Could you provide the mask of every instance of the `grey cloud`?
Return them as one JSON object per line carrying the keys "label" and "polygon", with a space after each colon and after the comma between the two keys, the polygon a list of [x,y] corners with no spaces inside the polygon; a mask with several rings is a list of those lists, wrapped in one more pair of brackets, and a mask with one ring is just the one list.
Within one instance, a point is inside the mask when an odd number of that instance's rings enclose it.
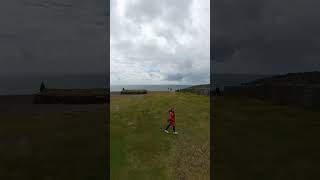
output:
{"label": "grey cloud", "polygon": [[193,84],[204,84],[210,81],[209,77],[207,73],[208,72],[202,71],[196,71],[198,72],[194,72],[186,75],[185,78],[186,79]]}
{"label": "grey cloud", "polygon": [[182,80],[189,82],[191,84],[204,84],[208,82],[209,81],[209,77],[207,72],[203,71],[195,71],[197,72],[181,73],[175,73],[163,74],[165,78],[162,80],[171,81],[184,81]]}
{"label": "grey cloud", "polygon": [[0,32],[0,72],[10,73],[23,72],[48,72],[59,73],[63,72],[84,73],[90,72],[99,73],[103,73],[108,72],[109,67],[108,59],[109,43],[108,22],[106,16],[109,15],[107,1],[101,0],[92,0],[90,1],[82,0],[3,0],[0,3],[0,22],[1,27]]}
{"label": "grey cloud", "polygon": [[15,38],[18,36],[16,34],[12,33],[8,33],[2,32],[4,33],[0,33],[0,39],[2,43],[4,41],[2,40],[10,39],[10,40]]}
{"label": "grey cloud", "polygon": [[234,72],[244,72],[253,73],[257,72],[266,73],[282,73],[290,71],[310,71],[319,68],[306,59],[320,58],[320,35],[319,37],[320,24],[319,1],[313,0],[300,0],[296,1],[280,0],[251,0],[241,1],[231,0],[223,1],[219,0],[215,2],[213,12],[213,23],[211,52],[214,59],[212,70],[216,72],[223,72],[227,73]]}
{"label": "grey cloud", "polygon": [[38,7],[45,8],[55,7],[62,8],[67,8],[72,7],[72,4],[63,3],[54,1],[47,1],[49,0],[41,1],[33,1],[35,0],[31,1],[29,0],[24,2],[24,6]]}
{"label": "grey cloud", "polygon": [[[184,84],[196,83],[205,79],[208,83],[209,71],[209,29],[202,30],[203,26],[208,29],[209,17],[209,11],[204,11],[205,4],[209,4],[209,0],[198,2],[203,4],[196,9],[198,1],[192,0],[185,0],[177,1],[165,0],[159,1],[139,0],[135,1],[125,0],[121,1],[113,0],[111,4],[112,9],[111,12],[111,54],[112,68],[117,69],[110,75],[114,77],[114,83],[144,83],[168,83],[168,81]],[[144,67],[155,67],[160,70],[152,73],[144,70]],[[128,73],[126,74],[120,73],[125,69]],[[202,71],[198,78],[199,73],[194,71]],[[136,63],[132,66],[132,62]]]}
{"label": "grey cloud", "polygon": [[171,81],[179,81],[183,80],[184,76],[184,75],[180,73],[176,73],[174,74],[166,74],[164,80]]}
{"label": "grey cloud", "polygon": [[193,0],[181,0],[177,1],[167,0],[152,1],[148,0],[139,0],[135,3],[129,3],[128,10],[126,13],[127,17],[128,17],[139,23],[149,22],[154,20],[158,18],[163,18],[168,24],[169,25],[177,25],[184,26],[184,19],[189,17],[190,15],[189,6],[191,5],[192,1]]}

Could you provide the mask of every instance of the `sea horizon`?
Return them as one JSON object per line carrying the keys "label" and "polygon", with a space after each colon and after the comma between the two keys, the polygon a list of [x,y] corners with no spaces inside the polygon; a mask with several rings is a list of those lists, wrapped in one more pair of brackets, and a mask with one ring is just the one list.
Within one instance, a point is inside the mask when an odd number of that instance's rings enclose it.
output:
{"label": "sea horizon", "polygon": [[[110,88],[110,92],[117,92],[122,90],[122,88],[129,89],[145,89],[149,91],[168,91],[168,88],[172,88],[173,91],[197,85],[205,84],[207,83],[203,83],[181,84],[148,84],[107,84],[107,75],[103,74],[86,74],[80,75],[72,74],[66,75],[56,74],[35,74],[29,75],[18,75],[14,76],[0,75],[0,95],[31,95],[39,92],[41,82],[44,82],[47,88],[62,89],[83,89],[106,88]],[[249,82],[261,78],[268,76],[267,75],[242,74],[213,74],[213,86],[217,86],[222,88],[222,90],[224,86],[232,86],[241,85],[241,83]]]}
{"label": "sea horizon", "polygon": [[111,85],[110,88],[110,92],[118,92],[122,91],[123,88],[128,90],[137,89],[145,89],[149,91],[167,91],[171,88],[173,92],[179,89],[182,89],[193,86],[194,85],[181,85],[163,84],[156,84],[158,85],[152,84],[145,84],[143,85]]}

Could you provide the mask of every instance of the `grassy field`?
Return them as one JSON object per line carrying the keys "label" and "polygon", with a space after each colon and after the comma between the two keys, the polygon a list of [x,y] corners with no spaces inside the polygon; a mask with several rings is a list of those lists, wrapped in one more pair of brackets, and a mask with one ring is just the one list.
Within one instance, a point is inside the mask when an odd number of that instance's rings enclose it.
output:
{"label": "grassy field", "polygon": [[[111,179],[125,179],[138,180],[151,179],[155,180],[176,179],[209,179],[210,169],[210,103],[209,97],[185,93],[153,93],[146,95],[120,95],[111,97],[111,116],[110,129],[111,133],[110,152]],[[179,133],[178,135],[166,134],[159,129],[166,126],[167,121],[167,111],[171,106],[176,106],[176,129]]]}
{"label": "grassy field", "polygon": [[0,97],[0,179],[6,180],[69,180],[74,179],[78,180],[99,179],[104,179],[107,173],[107,124],[107,105],[38,105],[32,104],[32,97],[21,101],[24,97],[18,97]]}
{"label": "grassy field", "polygon": [[213,129],[212,129],[214,145],[214,162],[212,162],[214,179],[233,180],[260,180],[309,179],[318,179],[319,175],[320,159],[320,145],[319,141],[320,135],[320,113],[319,109],[305,109],[301,107],[280,105],[275,105],[269,102],[246,98],[232,97],[220,97],[212,102],[213,114]]}

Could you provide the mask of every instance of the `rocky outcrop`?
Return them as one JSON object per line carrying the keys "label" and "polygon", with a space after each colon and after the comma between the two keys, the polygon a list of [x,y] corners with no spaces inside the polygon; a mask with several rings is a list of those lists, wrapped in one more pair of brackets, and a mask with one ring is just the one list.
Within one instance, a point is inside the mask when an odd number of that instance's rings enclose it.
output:
{"label": "rocky outcrop", "polygon": [[204,84],[206,85],[200,85],[194,86],[187,88],[179,90],[176,91],[180,92],[188,92],[197,94],[201,95],[210,96],[210,85],[208,84]]}
{"label": "rocky outcrop", "polygon": [[320,85],[320,72],[314,71],[316,72],[310,72],[294,73],[290,73],[282,75],[278,75],[266,78],[259,79],[250,83],[242,84],[245,85]]}
{"label": "rocky outcrop", "polygon": [[320,106],[320,72],[307,72],[303,73],[292,73],[283,75],[279,75],[254,81],[254,82],[243,84],[241,86],[231,87],[224,87],[224,94],[228,96],[244,96],[257,98],[264,99],[269,99],[275,102],[282,104],[296,104],[306,106]]}

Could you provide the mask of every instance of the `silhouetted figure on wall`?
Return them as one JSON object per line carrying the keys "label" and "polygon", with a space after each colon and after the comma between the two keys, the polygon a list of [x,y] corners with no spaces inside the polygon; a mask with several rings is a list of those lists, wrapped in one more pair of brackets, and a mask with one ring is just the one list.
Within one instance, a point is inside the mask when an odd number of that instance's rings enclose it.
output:
{"label": "silhouetted figure on wall", "polygon": [[43,82],[42,82],[40,86],[40,92],[44,92],[46,89],[46,88]]}
{"label": "silhouetted figure on wall", "polygon": [[217,87],[216,90],[215,94],[217,95],[215,96],[220,96],[221,95],[220,90],[221,89]]}

